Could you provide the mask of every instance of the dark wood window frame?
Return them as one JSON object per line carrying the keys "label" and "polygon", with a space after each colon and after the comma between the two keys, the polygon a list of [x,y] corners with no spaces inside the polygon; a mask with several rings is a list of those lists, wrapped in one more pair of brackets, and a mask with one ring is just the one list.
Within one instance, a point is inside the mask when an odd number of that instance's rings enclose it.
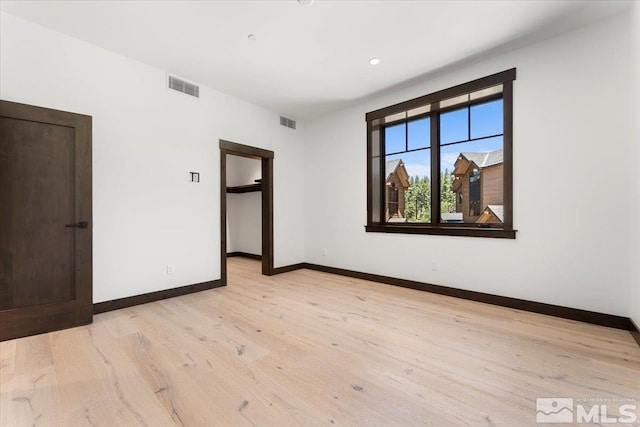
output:
{"label": "dark wood window frame", "polygon": [[[515,239],[516,231],[513,226],[513,82],[516,78],[516,68],[508,70],[374,111],[366,113],[367,133],[367,224],[365,228],[367,232],[445,235]],[[503,148],[504,158],[503,181],[504,223],[499,225],[477,224],[456,224],[435,222],[440,219],[440,175],[439,170],[440,156],[439,131],[439,114],[465,105],[457,104],[450,108],[439,108],[440,102],[496,86],[502,85],[502,93],[497,96],[503,100]],[[385,222],[384,192],[375,194],[378,190],[375,186],[384,186],[384,180],[379,170],[377,178],[373,158],[381,157],[384,162],[384,142],[381,141],[385,126],[415,120],[420,117],[405,114],[405,118],[385,123],[385,119],[428,106],[428,110],[421,117],[431,116],[431,217],[434,222],[425,224],[389,223]],[[469,101],[466,106],[481,102],[485,102],[491,98]]]}

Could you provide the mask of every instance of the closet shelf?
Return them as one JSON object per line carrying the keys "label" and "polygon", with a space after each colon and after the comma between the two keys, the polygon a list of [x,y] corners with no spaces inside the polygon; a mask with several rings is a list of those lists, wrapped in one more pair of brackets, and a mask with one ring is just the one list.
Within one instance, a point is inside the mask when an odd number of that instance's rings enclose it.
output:
{"label": "closet shelf", "polygon": [[226,193],[232,193],[234,194],[245,193],[261,191],[261,184],[257,184],[243,185],[239,186],[227,187],[226,189]]}

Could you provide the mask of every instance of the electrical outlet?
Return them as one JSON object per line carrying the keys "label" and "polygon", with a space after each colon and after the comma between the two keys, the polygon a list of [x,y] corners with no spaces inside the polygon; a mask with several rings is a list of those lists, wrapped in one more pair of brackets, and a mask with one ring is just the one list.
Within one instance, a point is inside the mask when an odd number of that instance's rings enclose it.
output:
{"label": "electrical outlet", "polygon": [[322,251],[322,256],[325,257],[327,256],[328,252],[326,248],[323,248]]}
{"label": "electrical outlet", "polygon": [[431,267],[432,271],[437,271],[438,269],[438,264],[437,260],[432,260],[432,264]]}
{"label": "electrical outlet", "polygon": [[174,274],[175,270],[175,265],[173,264],[167,264],[167,275],[169,275]]}

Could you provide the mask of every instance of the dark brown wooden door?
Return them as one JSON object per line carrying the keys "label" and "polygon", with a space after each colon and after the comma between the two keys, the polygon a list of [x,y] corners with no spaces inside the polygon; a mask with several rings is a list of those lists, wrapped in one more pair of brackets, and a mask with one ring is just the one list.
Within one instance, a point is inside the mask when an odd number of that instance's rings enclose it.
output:
{"label": "dark brown wooden door", "polygon": [[0,341],[90,323],[92,319],[92,242],[91,219],[91,117],[0,100]]}

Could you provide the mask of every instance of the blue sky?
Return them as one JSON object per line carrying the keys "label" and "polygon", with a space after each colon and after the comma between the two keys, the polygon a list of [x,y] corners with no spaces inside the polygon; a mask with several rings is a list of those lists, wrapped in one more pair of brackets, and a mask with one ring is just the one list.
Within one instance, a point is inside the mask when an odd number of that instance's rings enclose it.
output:
{"label": "blue sky", "polygon": [[[431,158],[429,149],[430,119],[425,118],[410,122],[406,125],[407,136],[405,140],[405,124],[388,127],[385,135],[386,153],[404,151],[406,141],[409,150],[421,150],[386,156],[386,160],[402,159],[410,176],[430,176],[430,162]],[[502,116],[502,100],[497,100],[471,107],[471,138],[477,138],[502,133],[503,129]],[[469,142],[464,142],[441,147],[441,171],[448,169],[450,173],[460,152],[489,152],[502,148],[503,144],[502,136]],[[441,115],[441,139],[443,144],[468,139],[468,123],[467,108],[449,112]]]}

